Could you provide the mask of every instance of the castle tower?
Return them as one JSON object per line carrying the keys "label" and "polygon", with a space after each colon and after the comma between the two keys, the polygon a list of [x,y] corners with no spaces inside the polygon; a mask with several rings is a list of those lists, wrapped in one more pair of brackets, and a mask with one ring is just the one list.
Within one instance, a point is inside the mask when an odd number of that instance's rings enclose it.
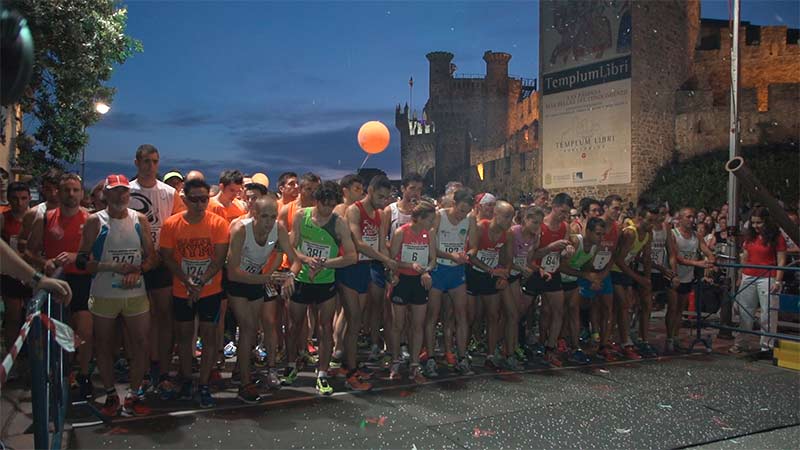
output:
{"label": "castle tower", "polygon": [[486,63],[485,94],[485,124],[484,145],[497,146],[506,140],[509,127],[509,112],[510,108],[509,101],[516,102],[516,98],[509,98],[509,76],[508,67],[511,55],[507,53],[486,51],[483,58]]}
{"label": "castle tower", "polygon": [[444,95],[447,91],[449,80],[452,80],[451,62],[454,56],[452,53],[441,51],[429,52],[426,56],[430,64],[429,71],[429,94],[430,98],[435,98]]}
{"label": "castle tower", "polygon": [[483,58],[486,63],[486,78],[487,88],[491,90],[491,89],[495,88],[500,90],[507,91],[509,74],[508,69],[509,62],[512,56],[510,54],[501,52],[493,52],[489,50],[485,52]]}

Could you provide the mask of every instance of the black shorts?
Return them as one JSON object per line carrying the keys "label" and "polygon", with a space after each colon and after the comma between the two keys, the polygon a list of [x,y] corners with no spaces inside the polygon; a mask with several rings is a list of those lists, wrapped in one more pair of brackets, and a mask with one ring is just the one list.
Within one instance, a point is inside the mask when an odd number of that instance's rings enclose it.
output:
{"label": "black shorts", "polygon": [[336,293],[336,283],[313,284],[296,281],[295,284],[295,291],[291,298],[291,301],[302,304],[310,305],[317,304],[321,304],[335,297]]}
{"label": "black shorts", "polygon": [[655,293],[666,291],[668,286],[667,281],[664,277],[660,272],[651,272],[651,280],[652,292]]}
{"label": "black shorts", "polygon": [[491,295],[497,294],[498,290],[496,286],[497,278],[486,272],[479,271],[475,269],[470,265],[467,265],[465,269],[467,292],[470,296]]}
{"label": "black shorts", "polygon": [[178,322],[189,322],[194,320],[195,316],[199,317],[200,322],[206,322],[217,323],[219,319],[222,294],[218,293],[209,296],[200,298],[195,303],[187,299],[178,297],[173,297],[173,302],[174,320]]}
{"label": "black shorts", "polygon": [[508,279],[507,280],[509,285],[513,283],[522,279],[522,273],[517,273],[519,274],[510,275]]}
{"label": "black shorts", "polygon": [[267,297],[264,284],[254,284],[242,283],[228,280],[226,292],[230,296],[245,298],[250,301],[262,299]]}
{"label": "black shorts", "polygon": [[564,282],[562,280],[562,290],[565,292],[571,291],[578,288],[578,284],[577,279],[576,281]]}
{"label": "black shorts", "polygon": [[69,306],[72,312],[88,311],[88,303],[90,292],[92,276],[87,274],[65,274],[64,279],[69,285],[72,292],[72,299]]}
{"label": "black shorts", "polygon": [[635,283],[631,277],[621,272],[611,271],[612,284],[616,286],[617,285],[627,287],[632,287]]}
{"label": "black shorts", "polygon": [[0,278],[0,295],[4,298],[14,298],[23,299],[27,301],[34,295],[31,289],[18,280],[12,277],[3,274]]}
{"label": "black shorts", "polygon": [[691,293],[693,289],[694,285],[694,281],[686,283],[681,282],[677,289],[677,293],[683,295]]}
{"label": "black shorts", "polygon": [[145,286],[148,291],[171,287],[173,283],[173,276],[171,272],[163,262],[156,267],[148,271],[143,274]]}
{"label": "black shorts", "polygon": [[417,275],[413,276],[400,274],[398,284],[393,287],[391,295],[391,303],[399,305],[423,305],[427,304],[428,298],[428,294],[421,282],[421,275]]}
{"label": "black shorts", "polygon": [[547,282],[539,273],[535,272],[531,277],[529,277],[522,289],[523,293],[529,296],[535,297],[537,295],[550,292],[555,292],[563,290],[562,286],[561,277],[559,272],[553,273],[551,279]]}

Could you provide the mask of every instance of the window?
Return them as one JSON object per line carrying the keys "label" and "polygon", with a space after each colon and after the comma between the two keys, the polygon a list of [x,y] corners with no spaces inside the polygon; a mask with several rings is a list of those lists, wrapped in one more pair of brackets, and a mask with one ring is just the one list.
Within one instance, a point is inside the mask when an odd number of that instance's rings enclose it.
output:
{"label": "window", "polygon": [[527,169],[526,162],[527,164],[527,154],[526,152],[522,152],[521,154],[520,152],[520,158],[519,162],[520,166],[520,172],[525,172]]}
{"label": "window", "polygon": [[510,175],[511,173],[511,156],[509,155],[504,158],[504,174],[506,175]]}

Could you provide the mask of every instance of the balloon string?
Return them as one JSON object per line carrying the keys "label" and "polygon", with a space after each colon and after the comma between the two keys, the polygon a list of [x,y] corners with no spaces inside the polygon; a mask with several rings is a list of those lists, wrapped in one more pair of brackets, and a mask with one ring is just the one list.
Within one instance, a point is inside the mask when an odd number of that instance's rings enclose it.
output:
{"label": "balloon string", "polygon": [[361,164],[358,170],[361,170],[363,168],[371,154],[367,154],[365,158]]}

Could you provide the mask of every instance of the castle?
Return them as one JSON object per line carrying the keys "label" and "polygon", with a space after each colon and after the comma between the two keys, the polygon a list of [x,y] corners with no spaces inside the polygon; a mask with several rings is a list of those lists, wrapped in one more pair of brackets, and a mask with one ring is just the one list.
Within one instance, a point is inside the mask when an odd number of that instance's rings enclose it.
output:
{"label": "castle", "polygon": [[[573,187],[561,189],[577,197],[588,195],[601,196],[616,193],[633,200],[650,186],[658,169],[672,161],[727,147],[729,138],[730,32],[728,21],[701,19],[698,0],[676,0],[671,2],[651,2],[635,1],[631,3],[630,148],[630,183]],[[542,184],[542,135],[548,129],[541,126],[542,98],[536,80],[510,76],[507,68],[511,54],[488,51],[484,54],[486,77],[457,74],[452,63],[454,54],[438,51],[426,55],[430,65],[429,98],[420,117],[398,105],[396,111],[396,125],[401,137],[402,173],[416,172],[424,176],[428,187],[440,194],[448,181],[459,180],[477,191],[489,191],[513,201]],[[757,26],[742,21],[740,31],[740,85],[739,108],[741,145],[796,142],[800,133],[800,30],[779,26]]]}

